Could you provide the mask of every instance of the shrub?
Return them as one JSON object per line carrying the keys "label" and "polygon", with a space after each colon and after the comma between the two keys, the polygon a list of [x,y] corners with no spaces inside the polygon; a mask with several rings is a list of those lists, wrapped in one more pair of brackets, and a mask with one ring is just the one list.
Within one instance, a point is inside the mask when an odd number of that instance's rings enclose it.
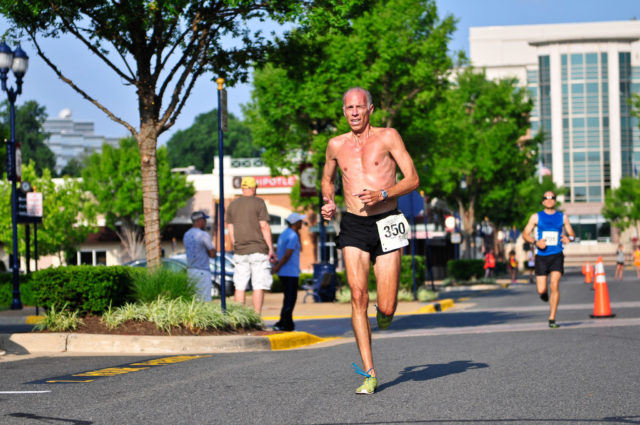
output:
{"label": "shrub", "polygon": [[[10,306],[13,299],[13,273],[0,273],[0,306]],[[19,285],[20,293],[20,298],[23,305],[32,306],[36,305],[33,292],[31,280],[31,275],[19,275],[20,287]]]}
{"label": "shrub", "polygon": [[87,313],[100,314],[111,305],[115,307],[124,304],[131,295],[132,276],[145,273],[145,270],[138,270],[132,267],[118,266],[101,267],[91,266],[66,266],[41,270],[32,274],[32,286],[35,302],[39,305],[48,309],[54,305],[64,306],[71,311],[77,311],[81,314]]}
{"label": "shrub", "polygon": [[484,260],[480,259],[461,259],[457,260],[450,260],[447,264],[447,269],[449,277],[450,277],[456,281],[468,281],[475,277],[476,279],[482,277],[484,274]]}
{"label": "shrub", "polygon": [[135,273],[132,275],[133,281],[133,295],[135,300],[143,302],[151,302],[160,297],[171,299],[177,299],[179,298],[190,299],[196,294],[196,286],[186,273],[173,271],[165,268],[159,268],[151,272]]}
{"label": "shrub", "polygon": [[[413,290],[413,280],[412,259],[410,255],[404,255],[401,259],[401,267],[399,284],[399,288],[402,288],[411,291]],[[423,284],[425,268],[424,258],[421,256],[415,255],[416,265],[416,284],[418,288]],[[376,281],[373,266],[371,266],[368,281],[368,288],[371,292],[376,290]],[[346,276],[345,281],[346,283]]]}

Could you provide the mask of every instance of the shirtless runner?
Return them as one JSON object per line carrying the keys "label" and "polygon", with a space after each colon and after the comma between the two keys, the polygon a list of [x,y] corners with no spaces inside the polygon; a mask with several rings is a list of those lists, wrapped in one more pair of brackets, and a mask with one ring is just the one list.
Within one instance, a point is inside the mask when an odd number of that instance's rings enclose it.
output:
{"label": "shirtless runner", "polygon": [[[348,282],[351,290],[352,324],[357,344],[364,366],[364,371],[355,366],[357,372],[365,376],[364,382],[355,392],[361,394],[373,394],[378,387],[371,346],[371,327],[367,315],[368,301],[368,279],[370,264],[372,262],[377,284],[378,311],[377,316],[379,329],[386,329],[390,324],[396,308],[399,276],[401,263],[401,247],[406,245],[408,228],[406,220],[397,209],[397,198],[418,188],[419,180],[414,164],[398,132],[391,128],[375,128],[370,125],[370,116],[374,109],[370,93],[362,88],[356,87],[348,90],[343,97],[343,111],[352,131],[331,139],[328,144],[322,180],[322,192],[325,203],[321,211],[324,220],[331,220],[336,210],[334,200],[335,188],[334,184],[337,168],[340,167],[347,211],[342,220],[337,245],[343,252]],[[396,181],[397,167],[402,173],[403,179]]]}

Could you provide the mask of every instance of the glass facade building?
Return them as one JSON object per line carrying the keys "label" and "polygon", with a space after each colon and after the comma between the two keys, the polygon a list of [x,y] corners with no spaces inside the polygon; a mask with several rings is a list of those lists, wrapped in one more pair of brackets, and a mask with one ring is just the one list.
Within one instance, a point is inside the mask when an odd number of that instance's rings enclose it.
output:
{"label": "glass facade building", "polygon": [[550,171],[555,183],[567,190],[562,204],[581,240],[605,241],[610,239],[611,229],[601,213],[607,191],[618,186],[622,177],[637,177],[640,170],[640,133],[638,120],[632,113],[631,101],[634,94],[640,93],[640,21],[636,21],[558,24],[470,28],[470,56],[474,66],[485,69],[488,78],[516,77],[526,88],[535,105],[531,115],[531,135],[543,134],[539,155],[539,163]]}

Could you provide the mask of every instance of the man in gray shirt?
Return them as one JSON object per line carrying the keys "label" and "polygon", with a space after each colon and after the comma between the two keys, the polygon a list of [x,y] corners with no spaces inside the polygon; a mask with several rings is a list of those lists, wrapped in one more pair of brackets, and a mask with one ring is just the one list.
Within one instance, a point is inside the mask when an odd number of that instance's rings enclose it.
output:
{"label": "man in gray shirt", "polygon": [[210,218],[202,211],[196,211],[191,214],[193,227],[186,232],[184,236],[183,241],[185,247],[188,266],[188,275],[196,284],[196,295],[204,301],[211,301],[212,295],[212,277],[209,265],[209,258],[213,258],[216,254],[215,248],[213,247],[211,235],[203,230],[206,225],[206,219]]}

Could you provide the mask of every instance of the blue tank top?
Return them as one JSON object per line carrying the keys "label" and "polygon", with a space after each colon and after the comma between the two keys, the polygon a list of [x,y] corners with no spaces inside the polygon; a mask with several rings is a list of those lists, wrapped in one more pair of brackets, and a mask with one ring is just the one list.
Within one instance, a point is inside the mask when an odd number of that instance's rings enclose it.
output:
{"label": "blue tank top", "polygon": [[557,211],[553,214],[548,214],[543,211],[538,212],[537,236],[536,240],[546,239],[547,245],[544,250],[538,248],[537,255],[546,256],[561,253],[563,249],[561,238],[563,226],[563,213]]}

